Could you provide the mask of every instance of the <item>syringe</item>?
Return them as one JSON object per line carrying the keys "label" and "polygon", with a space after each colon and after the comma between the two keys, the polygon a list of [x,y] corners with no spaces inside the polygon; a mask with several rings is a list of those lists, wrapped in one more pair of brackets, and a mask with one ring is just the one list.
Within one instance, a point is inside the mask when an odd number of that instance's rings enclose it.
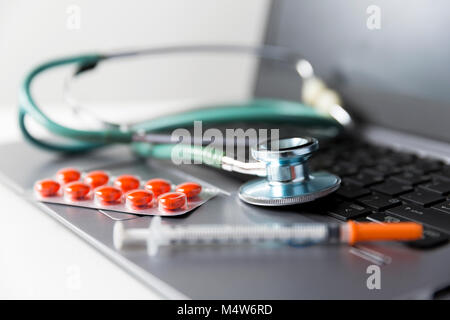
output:
{"label": "syringe", "polygon": [[291,242],[296,244],[319,243],[343,243],[352,244],[363,241],[415,240],[421,238],[423,229],[421,225],[413,222],[385,223],[356,223],[351,221],[344,223],[305,223],[286,226],[276,224],[249,226],[217,225],[204,225],[174,226],[162,224],[161,217],[153,217],[149,228],[131,228],[125,229],[121,222],[116,223],[114,229],[114,245],[119,250],[128,245],[147,242],[147,250],[149,255],[156,255],[160,246],[183,245],[211,245],[270,242]]}

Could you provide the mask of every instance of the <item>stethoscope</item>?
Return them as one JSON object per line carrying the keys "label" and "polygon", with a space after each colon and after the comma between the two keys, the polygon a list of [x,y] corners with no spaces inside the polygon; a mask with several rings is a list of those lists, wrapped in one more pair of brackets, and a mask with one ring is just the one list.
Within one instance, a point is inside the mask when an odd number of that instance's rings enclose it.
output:
{"label": "stethoscope", "polygon": [[[318,141],[313,138],[291,138],[265,142],[252,147],[251,153],[256,162],[243,162],[227,156],[219,150],[204,146],[204,141],[199,144],[177,144],[173,142],[170,135],[160,134],[164,131],[192,127],[194,121],[218,125],[235,121],[246,122],[262,122],[278,124],[292,124],[302,127],[322,128],[335,135],[352,125],[351,117],[342,106],[339,96],[335,91],[327,87],[324,82],[315,76],[311,64],[297,53],[285,48],[270,46],[255,47],[224,45],[195,45],[166,47],[106,54],[91,54],[57,59],[42,64],[33,69],[26,77],[21,88],[19,100],[19,124],[24,137],[30,142],[44,149],[69,153],[88,151],[112,144],[131,144],[132,149],[140,156],[168,159],[179,153],[185,157],[200,159],[202,163],[221,169],[260,176],[261,178],[244,184],[239,191],[239,198],[248,203],[265,206],[282,206],[308,202],[326,195],[336,190],[340,183],[340,178],[325,172],[309,173],[307,162],[313,152],[318,149]],[[101,62],[129,57],[197,52],[213,53],[248,54],[278,62],[294,69],[303,82],[301,91],[302,101],[306,104],[290,101],[271,99],[258,99],[238,104],[230,104],[191,110],[152,119],[143,122],[122,124],[108,122],[97,118],[99,130],[83,130],[67,127],[52,120],[38,107],[31,92],[31,84],[36,76],[47,70],[61,66],[74,65],[75,69],[71,80],[94,69]],[[25,119],[28,116],[55,135],[65,138],[68,142],[63,144],[46,141],[33,136],[27,127]],[[71,107],[78,112],[88,113],[70,94],[70,81],[66,81],[64,89],[65,95]]]}

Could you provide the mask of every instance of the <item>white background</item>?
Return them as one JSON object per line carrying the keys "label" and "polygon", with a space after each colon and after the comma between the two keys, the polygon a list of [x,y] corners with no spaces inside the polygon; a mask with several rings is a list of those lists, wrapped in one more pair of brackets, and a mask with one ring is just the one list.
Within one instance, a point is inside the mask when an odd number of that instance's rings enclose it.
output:
{"label": "white background", "polygon": [[[130,0],[126,1],[108,0],[87,1],[45,0],[34,1],[0,0],[0,143],[22,139],[17,128],[16,101],[18,86],[26,71],[41,61],[63,55],[110,49],[196,42],[201,43],[226,43],[259,44],[263,36],[268,0],[206,0],[184,1],[163,0],[157,1]],[[53,219],[22,200],[0,183],[1,222],[0,243],[0,298],[159,298],[156,294],[149,290]],[[165,62],[150,64],[140,70],[141,66],[132,66],[128,69],[111,69],[112,74],[122,76],[123,81],[104,79],[95,82],[96,92],[85,89],[80,90],[86,100],[117,103],[126,103],[127,99],[143,101],[150,100],[173,100],[189,98],[211,100],[246,97],[252,85],[252,75],[254,64],[250,61],[241,61],[220,59],[220,72],[216,71],[217,63],[203,63],[200,78],[199,69],[187,60],[174,68]],[[60,107],[61,77],[51,75],[39,85],[39,101]],[[66,26],[68,15],[65,10],[73,3],[81,8],[81,30],[69,30]],[[150,78],[148,67],[155,68]]]}
{"label": "white background", "polygon": [[[75,0],[38,0],[0,0],[0,106],[15,106],[18,85],[27,71],[39,62],[56,57],[81,53],[177,44],[200,43],[204,44],[219,43],[259,44],[264,34],[264,22],[268,5],[268,0],[197,0],[193,1],[171,0],[153,0],[149,1],[135,0]],[[183,56],[180,61],[172,59],[147,59],[138,64],[132,61],[121,67],[107,67],[105,73],[95,81],[95,90],[84,90],[86,99],[96,101],[101,98],[106,101],[154,99],[201,98],[209,99],[245,97],[252,83],[252,64],[245,60],[221,59],[208,63],[196,56],[193,61]],[[44,103],[58,102],[61,89],[61,80],[55,76],[39,87],[39,97]],[[73,16],[69,9],[74,5],[80,9],[80,29],[69,28]]]}

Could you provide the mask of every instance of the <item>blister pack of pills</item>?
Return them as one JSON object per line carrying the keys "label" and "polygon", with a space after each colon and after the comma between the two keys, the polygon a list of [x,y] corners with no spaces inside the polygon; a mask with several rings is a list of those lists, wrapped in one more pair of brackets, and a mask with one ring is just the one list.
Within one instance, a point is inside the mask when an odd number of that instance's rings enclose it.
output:
{"label": "blister pack of pills", "polygon": [[99,209],[142,215],[176,216],[184,214],[198,207],[218,194],[218,190],[212,187],[204,186],[197,182],[189,181],[180,181],[176,184],[165,179],[159,178],[144,180],[137,176],[125,174],[118,176],[112,176],[104,171],[82,172],[73,168],[65,168],[58,171],[54,178],[40,180],[35,183],[33,193],[35,198],[39,201],[44,202]]}

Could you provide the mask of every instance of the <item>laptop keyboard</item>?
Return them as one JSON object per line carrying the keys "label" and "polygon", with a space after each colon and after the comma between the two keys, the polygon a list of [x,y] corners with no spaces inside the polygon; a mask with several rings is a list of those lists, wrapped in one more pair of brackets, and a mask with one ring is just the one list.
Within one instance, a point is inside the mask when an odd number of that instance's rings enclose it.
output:
{"label": "laptop keyboard", "polygon": [[340,176],[343,182],[339,190],[331,195],[314,202],[309,205],[313,212],[325,212],[330,216],[343,221],[351,220],[362,221],[389,222],[412,221],[420,223],[424,226],[424,239],[407,243],[412,247],[424,249],[439,246],[447,242],[450,235],[450,165],[438,160],[429,158],[422,158],[410,153],[395,151],[389,148],[373,145],[364,142],[344,140],[345,142],[335,142],[332,147],[323,147],[310,162],[313,170],[319,170],[328,171]]}

